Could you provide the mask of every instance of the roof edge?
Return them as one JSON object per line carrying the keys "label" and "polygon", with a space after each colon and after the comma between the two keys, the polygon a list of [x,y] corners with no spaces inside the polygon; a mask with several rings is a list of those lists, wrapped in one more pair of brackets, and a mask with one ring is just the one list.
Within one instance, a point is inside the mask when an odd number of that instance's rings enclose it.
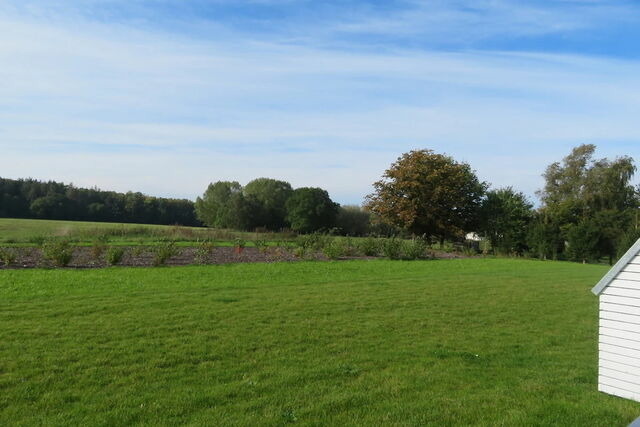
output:
{"label": "roof edge", "polygon": [[640,251],[640,238],[618,261],[611,269],[591,290],[595,295],[599,295],[635,256],[637,256]]}

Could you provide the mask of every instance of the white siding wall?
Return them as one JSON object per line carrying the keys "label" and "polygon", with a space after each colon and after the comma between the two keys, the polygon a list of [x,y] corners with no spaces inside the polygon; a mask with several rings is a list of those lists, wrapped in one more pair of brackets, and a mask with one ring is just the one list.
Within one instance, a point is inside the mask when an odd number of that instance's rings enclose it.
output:
{"label": "white siding wall", "polygon": [[599,359],[599,391],[640,402],[640,255],[631,261],[616,277],[600,295]]}

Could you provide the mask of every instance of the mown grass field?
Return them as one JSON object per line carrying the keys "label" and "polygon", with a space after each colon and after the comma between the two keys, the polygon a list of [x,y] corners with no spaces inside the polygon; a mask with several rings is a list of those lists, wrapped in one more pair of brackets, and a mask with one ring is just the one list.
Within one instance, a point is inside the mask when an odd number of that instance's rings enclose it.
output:
{"label": "mown grass field", "polygon": [[95,270],[0,270],[0,425],[281,425],[294,422],[303,425],[625,425],[639,415],[639,404],[597,393],[597,298],[588,291],[607,269],[601,266],[505,259],[470,259],[414,262],[388,261],[310,262],[166,268],[118,268]]}

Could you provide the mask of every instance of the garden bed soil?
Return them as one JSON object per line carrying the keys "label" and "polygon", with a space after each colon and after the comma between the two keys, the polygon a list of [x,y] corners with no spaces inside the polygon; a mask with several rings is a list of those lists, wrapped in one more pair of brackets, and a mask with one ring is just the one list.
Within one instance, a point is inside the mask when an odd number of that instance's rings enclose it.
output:
{"label": "garden bed soil", "polygon": [[[281,248],[267,248],[261,251],[255,248],[244,248],[240,251],[232,247],[214,247],[207,255],[198,254],[198,248],[192,247],[182,247],[177,254],[169,258],[164,265],[177,266],[200,264],[221,264],[255,262],[265,262],[296,261],[301,260],[288,250]],[[15,259],[8,267],[0,263],[0,269],[48,268],[56,266],[50,261],[45,259],[40,249],[32,246],[27,248],[13,248],[9,249],[15,254]],[[72,258],[66,268],[101,268],[109,266],[106,260],[106,251],[97,255],[93,247],[74,247]],[[132,247],[123,247],[125,253],[117,266],[143,267],[156,265],[154,246],[134,246]],[[327,259],[323,255],[315,254],[310,259]]]}
{"label": "garden bed soil", "polygon": [[[244,248],[240,251],[233,247],[215,247],[207,254],[198,253],[198,247],[181,247],[176,255],[169,258],[164,264],[168,266],[201,265],[208,265],[256,262],[291,262],[303,260],[329,260],[326,256],[320,253],[308,254],[303,258],[299,258],[290,251],[281,247],[268,247],[261,250],[251,247]],[[0,262],[0,269],[56,268],[55,264],[44,257],[40,248],[34,247],[24,247],[20,248],[0,248],[12,251],[16,259],[7,266]],[[122,247],[124,254],[117,266],[140,267],[157,266],[155,246],[132,246],[130,247]],[[106,250],[97,254],[94,247],[74,247],[72,258],[66,268],[84,269],[89,268],[102,268],[110,266],[106,260]],[[453,253],[429,251],[429,259],[444,259],[467,258],[467,256]],[[379,257],[367,256],[351,256],[338,258],[342,260],[367,259],[375,259]]]}

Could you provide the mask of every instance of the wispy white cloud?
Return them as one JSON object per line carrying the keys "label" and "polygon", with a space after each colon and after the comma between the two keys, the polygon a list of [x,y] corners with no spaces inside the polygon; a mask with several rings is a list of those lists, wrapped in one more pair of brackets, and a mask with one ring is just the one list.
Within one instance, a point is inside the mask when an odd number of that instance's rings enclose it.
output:
{"label": "wispy white cloud", "polygon": [[[359,202],[382,172],[399,154],[413,148],[433,148],[472,163],[482,178],[499,185],[514,185],[532,195],[540,183],[539,176],[546,164],[563,156],[575,143],[596,142],[603,148],[602,155],[640,155],[640,147],[622,143],[640,140],[636,119],[640,100],[632,95],[640,90],[640,61],[578,55],[469,50],[455,53],[404,47],[374,51],[367,49],[340,49],[315,44],[283,43],[278,37],[260,40],[221,32],[219,36],[204,38],[87,19],[80,14],[67,18],[42,12],[5,11],[0,16],[0,132],[0,173],[5,176],[56,179],[123,190],[139,190],[154,194],[193,197],[202,192],[208,182],[219,179],[247,180],[261,175],[287,179],[295,185],[324,186],[340,202]],[[512,3],[483,1],[476,9],[492,9],[481,13],[503,13],[514,26]]]}

